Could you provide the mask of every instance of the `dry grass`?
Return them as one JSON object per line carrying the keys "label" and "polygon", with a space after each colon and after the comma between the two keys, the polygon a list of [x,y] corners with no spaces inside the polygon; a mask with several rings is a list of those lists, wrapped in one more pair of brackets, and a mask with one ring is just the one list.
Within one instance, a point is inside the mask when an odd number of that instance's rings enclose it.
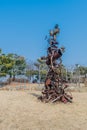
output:
{"label": "dry grass", "polygon": [[[9,85],[5,85],[5,86],[0,88],[0,90],[42,90],[42,89],[44,86],[44,84],[40,84],[34,83],[35,84],[30,83],[32,84],[28,83],[23,83],[13,82]],[[71,84],[70,82],[68,90],[75,92],[87,92],[87,87],[84,86],[84,84],[80,84],[80,86],[79,86],[75,84]]]}
{"label": "dry grass", "polygon": [[73,95],[74,99],[72,104],[69,103],[65,104],[61,103],[51,104],[52,103],[46,104],[41,102],[37,100],[37,96],[41,94],[41,92],[40,91],[30,90],[28,91],[0,91],[0,130],[86,130],[87,128],[87,93],[85,92],[81,93],[77,92],[74,92]]}
{"label": "dry grass", "polygon": [[36,84],[28,83],[24,83],[12,82],[9,86],[9,84],[4,86],[0,88],[0,90],[41,90],[43,88],[41,87],[45,85],[43,84],[38,84],[34,83]]}

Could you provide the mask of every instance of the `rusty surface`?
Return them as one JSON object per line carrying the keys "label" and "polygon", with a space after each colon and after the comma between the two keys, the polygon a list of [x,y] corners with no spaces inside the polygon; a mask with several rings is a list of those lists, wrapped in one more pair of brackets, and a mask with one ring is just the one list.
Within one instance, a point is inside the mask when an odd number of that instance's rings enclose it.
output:
{"label": "rusty surface", "polygon": [[[43,91],[42,92],[42,96],[38,99],[41,99],[41,101],[46,102],[51,102],[53,103],[59,101],[66,103],[68,102],[72,102],[72,98],[73,98],[71,94],[67,94],[67,92],[65,91],[68,86],[67,81],[64,80],[61,75],[62,75],[61,72],[62,61],[61,58],[63,54],[64,50],[64,47],[58,48],[58,44],[59,44],[57,41],[57,35],[59,34],[60,30],[58,26],[59,25],[56,25],[53,30],[52,29],[49,33],[49,39],[47,39],[49,44],[49,47],[47,49],[47,56],[45,57],[41,57],[42,60],[45,60],[48,67],[49,68],[45,82],[45,86]],[[58,70],[60,71],[57,71]]]}

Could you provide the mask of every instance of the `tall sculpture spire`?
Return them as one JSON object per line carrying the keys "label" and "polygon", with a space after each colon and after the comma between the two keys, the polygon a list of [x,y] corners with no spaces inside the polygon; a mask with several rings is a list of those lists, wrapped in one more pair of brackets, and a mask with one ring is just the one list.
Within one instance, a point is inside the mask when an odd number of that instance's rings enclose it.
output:
{"label": "tall sculpture spire", "polygon": [[[42,96],[39,98],[43,101],[47,102],[51,101],[52,102],[61,101],[65,103],[68,102],[72,102],[72,96],[67,94],[65,91],[65,89],[69,86],[66,83],[68,82],[64,80],[61,75],[61,68],[62,62],[61,58],[65,49],[64,47],[58,48],[57,34],[58,35],[60,31],[58,24],[57,26],[57,23],[52,31],[51,29],[49,33],[49,37],[48,41],[49,47],[47,49],[47,56],[45,57],[41,57],[42,60],[45,60],[47,65],[49,69],[48,70],[47,77],[46,77],[44,90],[42,92]],[[57,62],[58,61],[60,62]],[[57,71],[58,70],[60,71]]]}

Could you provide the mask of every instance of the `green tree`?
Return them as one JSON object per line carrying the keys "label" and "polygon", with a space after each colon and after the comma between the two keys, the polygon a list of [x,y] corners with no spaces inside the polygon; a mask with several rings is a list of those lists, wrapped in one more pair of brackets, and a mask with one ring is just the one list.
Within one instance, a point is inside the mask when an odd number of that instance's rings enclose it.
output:
{"label": "green tree", "polygon": [[15,75],[17,74],[21,74],[24,73],[25,68],[26,66],[26,62],[25,58],[16,54],[11,53],[6,55],[7,54],[2,54],[1,52],[3,51],[0,51],[0,76],[6,76],[8,73],[10,75],[10,79],[13,75],[15,79]]}
{"label": "green tree", "polygon": [[2,53],[2,49],[0,47],[0,55]]}
{"label": "green tree", "polygon": [[14,64],[14,62],[11,58],[4,54],[5,55],[1,54],[0,57],[0,76],[6,76],[4,75],[9,74],[9,70],[11,70]]}
{"label": "green tree", "polygon": [[8,55],[14,62],[14,64],[11,70],[10,71],[11,75],[13,75],[13,80],[15,80],[15,75],[18,75],[26,73],[25,72],[26,65],[26,61],[24,57],[22,56],[20,56],[16,54],[8,54]]}
{"label": "green tree", "polygon": [[38,59],[37,60],[34,64],[35,65],[38,72],[37,77],[38,80],[42,82],[45,81],[46,76],[48,69],[48,68],[44,60]]}
{"label": "green tree", "polygon": [[37,74],[37,72],[34,68],[34,64],[31,60],[27,62],[26,65],[26,76],[29,78],[30,82],[32,77],[33,79],[33,76]]}

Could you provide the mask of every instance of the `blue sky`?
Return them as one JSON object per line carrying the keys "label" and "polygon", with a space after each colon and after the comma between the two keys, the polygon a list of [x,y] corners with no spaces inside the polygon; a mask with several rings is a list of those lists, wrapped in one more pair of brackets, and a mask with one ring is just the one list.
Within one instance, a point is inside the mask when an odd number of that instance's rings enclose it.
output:
{"label": "blue sky", "polygon": [[10,53],[12,52],[21,55],[25,56],[27,59],[35,61],[38,58],[44,55],[46,55],[47,42],[43,39],[46,37],[44,36],[48,34],[49,30],[53,28],[56,23],[58,23],[60,28],[60,33],[58,37],[58,40],[60,44],[60,46],[65,46],[66,50],[66,51],[63,56],[63,61],[64,65],[73,65],[77,63],[81,65],[86,65],[87,67],[87,57],[86,59],[87,53],[87,0],[0,0],[0,48],[2,48],[3,52],[6,53]]}

